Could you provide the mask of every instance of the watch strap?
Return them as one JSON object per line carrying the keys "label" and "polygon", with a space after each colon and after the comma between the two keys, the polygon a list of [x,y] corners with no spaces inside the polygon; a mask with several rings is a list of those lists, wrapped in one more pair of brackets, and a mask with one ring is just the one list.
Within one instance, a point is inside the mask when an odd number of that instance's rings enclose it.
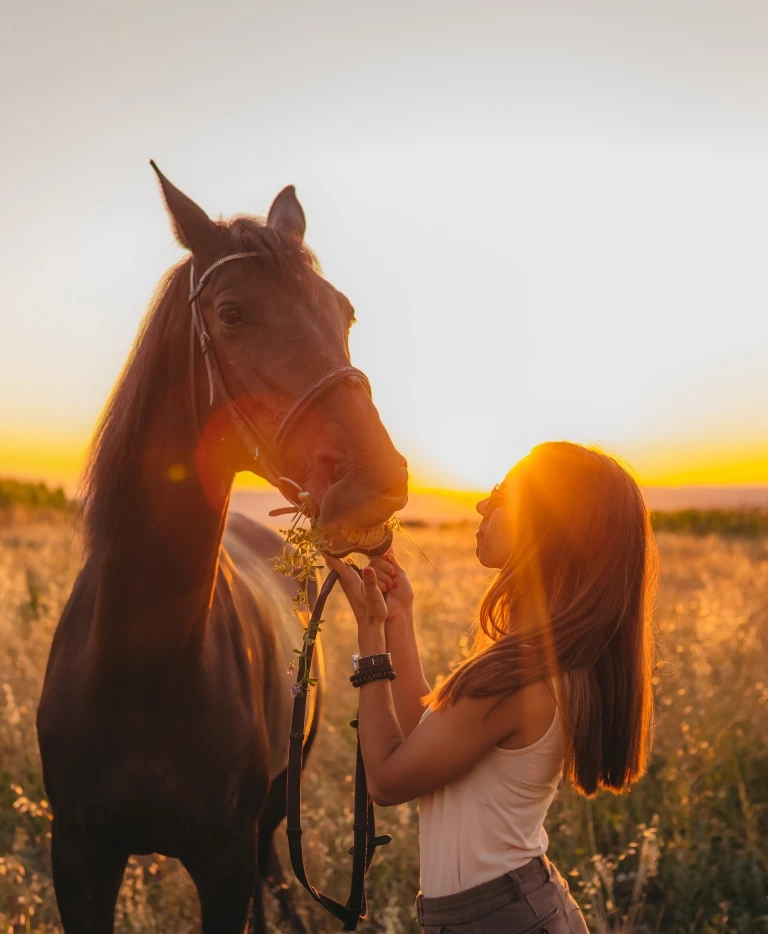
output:
{"label": "watch strap", "polygon": [[387,666],[391,668],[391,654],[388,652],[364,656],[353,656],[353,667],[359,672],[382,668]]}

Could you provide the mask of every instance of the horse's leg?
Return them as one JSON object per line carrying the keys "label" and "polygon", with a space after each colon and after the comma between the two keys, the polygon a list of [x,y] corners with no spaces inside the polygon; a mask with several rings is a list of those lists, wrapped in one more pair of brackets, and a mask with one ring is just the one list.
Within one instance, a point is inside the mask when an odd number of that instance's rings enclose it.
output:
{"label": "horse's leg", "polygon": [[[290,886],[284,874],[273,838],[271,842],[270,867],[270,873],[267,882],[270,892],[279,906],[281,923],[291,925],[288,929],[294,934],[309,934],[310,929],[305,908],[297,904],[296,891],[301,897],[301,891]],[[256,930],[249,933],[256,934]]]}
{"label": "horse's leg", "polygon": [[256,877],[256,828],[252,821],[244,819],[233,827],[232,832],[225,838],[203,845],[193,853],[182,856],[182,862],[195,883],[200,899],[202,923],[202,934],[243,934],[248,919],[250,902],[254,899],[253,912],[257,934],[265,934],[266,928],[258,890],[254,884]]}
{"label": "horse's leg", "polygon": [[[308,934],[308,922],[304,911],[297,906],[293,891],[285,878],[274,841],[274,832],[285,817],[286,813],[286,785],[287,771],[283,771],[272,783],[259,819],[258,840],[258,868],[260,879],[265,881],[280,910],[282,922],[290,923],[295,934]],[[252,927],[250,934],[257,934],[257,930]]]}
{"label": "horse's leg", "polygon": [[52,866],[55,891],[64,931],[68,934],[113,934],[115,906],[128,854],[103,848],[97,845],[80,831],[67,828],[58,820],[54,820],[52,828]]}

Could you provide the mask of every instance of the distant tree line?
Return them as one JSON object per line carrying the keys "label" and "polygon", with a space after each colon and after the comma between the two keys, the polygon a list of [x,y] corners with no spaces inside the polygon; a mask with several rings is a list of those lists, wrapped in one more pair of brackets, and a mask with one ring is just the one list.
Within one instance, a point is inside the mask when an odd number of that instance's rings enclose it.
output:
{"label": "distant tree line", "polygon": [[655,531],[665,531],[691,534],[701,536],[709,534],[715,534],[727,536],[755,538],[768,535],[768,510],[756,508],[727,510],[715,509],[691,509],[651,513],[651,524]]}
{"label": "distant tree line", "polygon": [[[651,524],[654,530],[668,532],[704,536],[709,534],[745,538],[756,538],[768,536],[768,509],[754,508],[742,509],[691,509],[672,511],[651,511]],[[405,520],[404,525],[406,529],[415,529],[433,526],[446,530],[470,527],[476,525],[476,520],[462,519],[432,522],[420,519]]]}
{"label": "distant tree line", "polygon": [[58,510],[66,510],[72,507],[72,503],[67,497],[62,487],[50,488],[44,483],[33,483],[7,478],[0,478],[0,509],[6,510],[14,507],[39,508]]}

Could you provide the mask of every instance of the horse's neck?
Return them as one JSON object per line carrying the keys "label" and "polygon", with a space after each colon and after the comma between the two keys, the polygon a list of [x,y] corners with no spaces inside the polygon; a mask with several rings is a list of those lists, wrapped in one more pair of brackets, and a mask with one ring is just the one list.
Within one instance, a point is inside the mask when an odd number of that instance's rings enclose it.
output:
{"label": "horse's neck", "polygon": [[202,647],[216,578],[217,564],[233,475],[213,468],[178,410],[175,418],[165,419],[161,410],[146,439],[142,460],[144,467],[124,501],[124,520],[116,530],[107,555],[101,556],[96,605],[96,622],[102,648],[115,649],[127,664],[138,663],[145,667],[154,658],[160,663]]}

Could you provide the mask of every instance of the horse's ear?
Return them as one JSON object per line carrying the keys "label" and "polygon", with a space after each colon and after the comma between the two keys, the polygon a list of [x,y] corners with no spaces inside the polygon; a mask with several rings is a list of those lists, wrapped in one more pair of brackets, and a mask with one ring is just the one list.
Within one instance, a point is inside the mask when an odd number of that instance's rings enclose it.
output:
{"label": "horse's ear", "polygon": [[267,225],[282,233],[288,234],[301,242],[304,238],[306,223],[304,212],[296,196],[295,187],[291,185],[283,189],[275,198],[268,214]]}
{"label": "horse's ear", "polygon": [[194,253],[200,253],[210,246],[212,240],[216,238],[219,228],[196,203],[174,186],[159,170],[153,160],[149,162],[158,177],[177,240],[180,244]]}

